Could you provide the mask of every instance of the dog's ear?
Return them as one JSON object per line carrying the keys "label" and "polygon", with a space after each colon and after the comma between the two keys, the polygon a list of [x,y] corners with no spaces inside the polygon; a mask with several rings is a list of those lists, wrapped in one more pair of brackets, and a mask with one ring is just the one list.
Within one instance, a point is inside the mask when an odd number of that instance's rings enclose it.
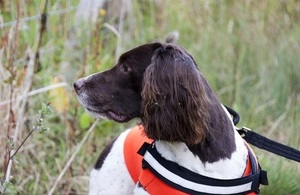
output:
{"label": "dog's ear", "polygon": [[209,110],[210,101],[207,95],[205,83],[207,83],[196,66],[194,61],[184,50],[177,46],[172,44],[165,44],[156,50],[152,58],[150,66],[145,70],[144,77],[142,95],[142,122],[145,127],[145,134],[150,138],[157,140],[162,140],[172,142],[184,142],[189,145],[199,144],[205,137],[205,133],[208,132],[210,118],[208,110]]}

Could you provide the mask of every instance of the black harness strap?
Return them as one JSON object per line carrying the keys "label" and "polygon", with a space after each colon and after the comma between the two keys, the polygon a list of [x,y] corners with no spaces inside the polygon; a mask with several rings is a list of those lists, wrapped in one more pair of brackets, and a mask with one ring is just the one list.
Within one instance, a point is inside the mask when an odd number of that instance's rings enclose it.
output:
{"label": "black harness strap", "polygon": [[154,143],[150,144],[146,143],[145,142],[138,152],[140,155],[144,156],[142,163],[143,169],[148,169],[158,178],[173,188],[189,194],[211,195],[216,193],[209,193],[203,189],[199,191],[193,188],[188,188],[180,183],[173,182],[171,178],[162,172],[158,171],[157,167],[153,167],[152,161],[144,155],[150,154],[153,159],[161,165],[166,170],[167,170],[186,181],[189,181],[198,184],[209,186],[216,188],[221,187],[226,191],[226,189],[238,187],[244,185],[251,184],[250,189],[241,190],[237,190],[234,194],[246,194],[252,192],[259,193],[259,185],[261,184],[265,185],[266,183],[262,182],[262,171],[260,167],[257,167],[257,163],[253,154],[249,150],[249,158],[251,166],[251,171],[250,175],[241,178],[235,179],[224,179],[226,180],[217,179],[201,175],[193,172],[181,166],[162,157],[157,151]]}
{"label": "black harness strap", "polygon": [[[300,162],[300,151],[291,147],[282,144],[275,141],[269,139],[250,130],[249,128],[243,127],[244,128],[237,129],[237,130],[242,137],[249,143],[259,148],[289,159],[295,161]],[[239,114],[235,111],[229,107],[224,105],[227,110],[233,117],[233,122],[235,126],[238,122],[239,122],[240,118]]]}
{"label": "black harness strap", "polygon": [[229,107],[225,105],[224,106],[227,110],[233,117],[233,121],[234,125],[237,125],[240,120],[240,116],[239,115],[236,111]]}
{"label": "black harness strap", "polygon": [[250,129],[244,127],[240,129],[237,129],[240,134],[247,142],[257,147],[278,155],[295,161],[300,162],[300,151],[288,146],[282,144],[275,141],[269,139],[250,130]]}

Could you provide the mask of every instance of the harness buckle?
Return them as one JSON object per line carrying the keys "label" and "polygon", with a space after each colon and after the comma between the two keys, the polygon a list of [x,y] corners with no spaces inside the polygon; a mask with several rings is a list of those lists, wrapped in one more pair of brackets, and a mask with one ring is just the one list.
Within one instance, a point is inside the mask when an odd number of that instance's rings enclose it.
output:
{"label": "harness buckle", "polygon": [[251,131],[251,129],[247,127],[237,128],[236,126],[236,129],[239,133],[241,136],[241,137],[245,137],[248,131]]}

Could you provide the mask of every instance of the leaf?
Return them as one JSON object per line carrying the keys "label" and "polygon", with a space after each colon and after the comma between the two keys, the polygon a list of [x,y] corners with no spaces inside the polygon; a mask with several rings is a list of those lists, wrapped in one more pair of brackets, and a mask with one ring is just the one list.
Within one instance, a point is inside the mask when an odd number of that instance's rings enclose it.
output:
{"label": "leaf", "polygon": [[[52,107],[58,112],[63,113],[65,113],[68,109],[69,111],[69,99],[68,94],[65,88],[61,87],[50,91],[49,94]],[[60,83],[60,79],[58,77],[54,77],[52,83],[53,84],[55,84]]]}
{"label": "leaf", "polygon": [[81,129],[87,129],[92,123],[92,117],[87,113],[85,112],[81,114],[79,118],[79,125]]}

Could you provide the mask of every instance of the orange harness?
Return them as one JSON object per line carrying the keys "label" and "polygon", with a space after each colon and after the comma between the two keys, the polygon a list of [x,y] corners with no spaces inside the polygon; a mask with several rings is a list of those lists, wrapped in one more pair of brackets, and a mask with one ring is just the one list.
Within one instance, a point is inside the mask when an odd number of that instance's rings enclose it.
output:
{"label": "orange harness", "polygon": [[[125,140],[124,147],[124,152],[125,162],[128,170],[135,184],[136,183],[140,183],[149,194],[154,195],[162,194],[166,195],[170,194],[175,195],[179,195],[194,194],[194,192],[185,191],[184,189],[182,190],[173,185],[162,177],[158,177],[154,169],[151,169],[151,166],[146,166],[148,164],[142,155],[137,154],[138,151],[143,148],[143,144],[146,143],[152,147],[153,140],[146,137],[143,133],[143,126],[139,125],[131,129]],[[242,179],[252,174],[253,167],[252,167],[255,162],[255,169],[260,171],[260,169],[256,158],[254,163],[249,159],[249,154],[248,157],[247,164]],[[247,194],[252,195],[258,194],[259,189],[254,190],[246,193]],[[249,153],[254,154],[250,147],[246,144],[249,150]],[[153,156],[158,154],[151,152]],[[206,181],[207,177],[204,176],[200,176],[205,178]],[[165,167],[169,166],[170,162],[166,162],[169,164]],[[260,187],[258,183],[256,188]],[[207,178],[213,180],[217,179]],[[188,173],[193,175],[194,173]],[[232,180],[226,180],[229,181],[234,181]],[[185,169],[181,167],[180,169]],[[223,182],[225,180],[220,180]],[[241,194],[246,194],[244,193],[240,193]]]}

